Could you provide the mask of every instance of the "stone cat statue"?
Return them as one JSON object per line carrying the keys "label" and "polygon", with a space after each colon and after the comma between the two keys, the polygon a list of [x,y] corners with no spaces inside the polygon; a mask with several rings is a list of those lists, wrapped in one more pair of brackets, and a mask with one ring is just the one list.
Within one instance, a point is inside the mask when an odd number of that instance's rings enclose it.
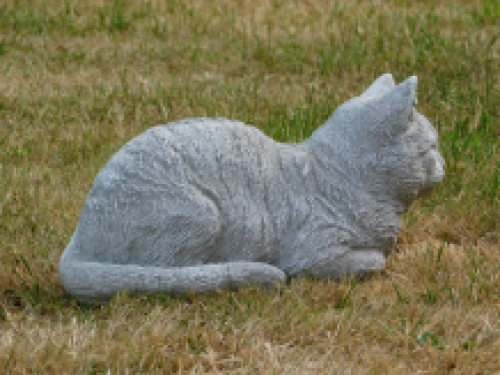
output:
{"label": "stone cat statue", "polygon": [[60,276],[67,291],[82,301],[106,302],[118,291],[125,290],[142,293],[165,292],[173,293],[202,292],[256,283],[265,286],[284,281],[287,275],[294,276],[306,273],[322,278],[338,278],[344,275],[365,275],[384,269],[386,256],[392,249],[401,225],[401,217],[412,201],[429,191],[444,178],[444,161],[437,149],[438,134],[427,119],[415,110],[417,78],[413,76],[396,86],[391,74],[385,74],[377,79],[365,92],[340,106],[327,121],[302,143],[292,144],[277,143],[252,126],[224,119],[189,119],[151,128],[130,141],[110,159],[97,176],[85,202],[78,225],[60,261]]}

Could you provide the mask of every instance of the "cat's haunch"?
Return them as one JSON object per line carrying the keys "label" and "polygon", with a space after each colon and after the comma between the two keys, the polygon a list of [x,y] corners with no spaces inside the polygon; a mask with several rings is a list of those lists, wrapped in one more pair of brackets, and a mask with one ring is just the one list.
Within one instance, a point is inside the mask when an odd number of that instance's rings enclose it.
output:
{"label": "cat's haunch", "polygon": [[83,301],[104,302],[121,290],[143,293],[164,292],[176,293],[213,291],[218,289],[255,283],[266,285],[284,281],[286,277],[307,273],[324,278],[369,274],[384,268],[385,258],[392,248],[401,225],[401,217],[411,202],[431,190],[444,176],[444,162],[437,149],[438,134],[427,119],[415,110],[417,78],[412,76],[397,86],[389,73],[377,79],[363,94],[344,103],[309,139],[297,144],[277,143],[254,127],[225,119],[190,119],[151,128],[124,145],[99,172],[84,204],[78,225],[60,261],[60,276],[67,291]]}

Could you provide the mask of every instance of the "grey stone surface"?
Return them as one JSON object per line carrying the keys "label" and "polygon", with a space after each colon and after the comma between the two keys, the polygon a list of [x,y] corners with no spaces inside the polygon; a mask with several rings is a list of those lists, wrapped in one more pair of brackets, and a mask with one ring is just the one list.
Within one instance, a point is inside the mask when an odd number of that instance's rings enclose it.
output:
{"label": "grey stone surface", "polygon": [[389,73],[377,79],[363,94],[344,103],[309,139],[297,144],[277,143],[254,127],[224,119],[190,119],[151,128],[130,141],[110,159],[97,176],[86,200],[76,229],[60,260],[60,276],[68,292],[84,301],[105,301],[121,290],[148,293],[160,291],[178,293],[190,291],[201,292],[254,283],[268,285],[285,280],[287,274],[293,276],[307,273],[324,278],[368,274],[385,267],[385,258],[392,248],[401,225],[401,217],[412,201],[430,191],[444,176],[444,162],[437,149],[438,134],[427,119],[415,110],[417,78],[412,76],[397,86]]}

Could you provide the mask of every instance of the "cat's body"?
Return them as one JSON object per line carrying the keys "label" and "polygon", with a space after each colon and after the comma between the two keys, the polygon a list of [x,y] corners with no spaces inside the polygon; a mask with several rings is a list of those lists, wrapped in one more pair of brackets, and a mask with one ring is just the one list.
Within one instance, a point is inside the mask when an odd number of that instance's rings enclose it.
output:
{"label": "cat's body", "polygon": [[[411,201],[443,179],[444,164],[436,149],[437,134],[425,118],[414,111],[416,79],[412,78],[395,88],[391,75],[383,75],[361,96],[346,103],[309,139],[299,144],[278,144],[253,127],[223,119],[191,119],[152,128],[127,143],[98,174],[84,206],[78,226],[61,260],[60,275],[67,290],[82,300],[106,300],[119,290],[142,292],[167,292],[210,291],[233,285],[256,283],[266,284],[283,281],[286,273],[293,276],[307,272],[324,278],[337,278],[343,275],[369,273],[383,268],[401,225],[401,216]],[[384,113],[362,114],[365,107],[381,110],[387,100],[391,103]],[[376,122],[371,131],[365,128],[371,120]]]}

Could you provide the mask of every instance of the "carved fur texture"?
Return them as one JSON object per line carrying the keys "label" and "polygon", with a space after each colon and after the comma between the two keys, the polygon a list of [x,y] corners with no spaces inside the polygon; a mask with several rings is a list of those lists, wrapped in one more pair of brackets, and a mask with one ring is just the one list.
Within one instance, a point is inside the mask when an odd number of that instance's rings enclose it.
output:
{"label": "carved fur texture", "polygon": [[166,292],[172,293],[203,292],[255,283],[266,285],[284,281],[287,275],[294,276],[308,273],[323,278],[338,278],[344,275],[365,275],[384,268],[386,256],[392,249],[401,225],[401,217],[412,201],[430,191],[444,176],[444,162],[437,149],[438,134],[427,119],[415,110],[417,78],[412,76],[397,86],[389,73],[377,79],[363,94],[343,104],[309,139],[297,144],[277,143],[252,126],[224,119],[190,119],[151,128],[130,141],[110,159],[97,176],[86,200],[76,229],[60,260],[60,276],[67,291],[83,301],[104,302],[121,290],[143,293]]}

